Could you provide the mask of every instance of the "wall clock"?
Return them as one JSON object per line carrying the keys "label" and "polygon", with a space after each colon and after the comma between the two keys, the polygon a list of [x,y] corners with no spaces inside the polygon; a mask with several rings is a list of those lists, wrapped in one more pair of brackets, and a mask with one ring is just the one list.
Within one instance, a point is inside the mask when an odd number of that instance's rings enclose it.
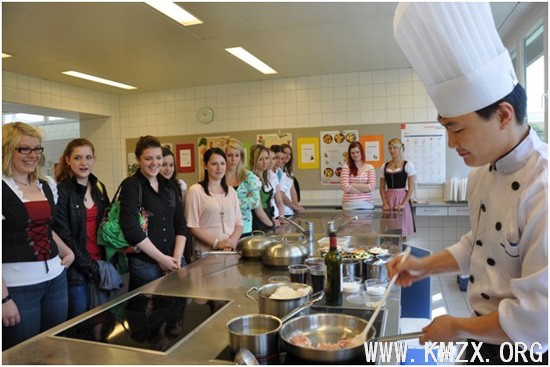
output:
{"label": "wall clock", "polygon": [[199,121],[200,122],[204,124],[208,124],[213,121],[214,117],[214,111],[211,107],[207,106],[200,107],[197,113],[197,117]]}

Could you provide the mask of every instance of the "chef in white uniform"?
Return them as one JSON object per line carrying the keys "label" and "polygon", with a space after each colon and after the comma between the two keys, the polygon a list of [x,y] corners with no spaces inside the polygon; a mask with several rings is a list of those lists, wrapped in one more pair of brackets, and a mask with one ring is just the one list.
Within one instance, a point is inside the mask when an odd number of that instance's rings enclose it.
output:
{"label": "chef in white uniform", "polygon": [[526,352],[527,361],[519,357],[519,363],[541,363],[547,365],[548,333],[548,192],[547,144],[543,143],[525,121],[526,107],[525,89],[517,82],[511,60],[496,31],[489,4],[485,3],[400,3],[397,8],[394,19],[394,33],[396,40],[425,86],[438,112],[438,120],[447,130],[449,147],[456,150],[467,165],[473,167],[469,176],[467,193],[471,230],[454,245],[429,257],[421,258],[409,257],[401,265],[398,257],[388,264],[390,276],[399,273],[398,284],[406,287],[414,281],[432,274],[456,272],[469,276],[468,301],[475,314],[467,319],[446,315],[435,318],[423,331],[420,343],[470,341],[467,359],[484,364],[505,364],[511,356],[509,348],[514,342],[523,343],[535,353]]}

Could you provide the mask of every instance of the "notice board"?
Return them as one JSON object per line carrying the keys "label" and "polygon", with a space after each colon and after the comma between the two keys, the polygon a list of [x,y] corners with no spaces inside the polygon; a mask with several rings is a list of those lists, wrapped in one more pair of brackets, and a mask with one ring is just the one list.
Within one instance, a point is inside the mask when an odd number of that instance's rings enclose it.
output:
{"label": "notice board", "polygon": [[404,159],[412,162],[416,169],[416,180],[418,184],[441,184],[445,183],[446,175],[446,162],[445,158],[446,140],[446,132],[444,127],[438,123],[427,123],[423,124],[402,124],[401,129],[401,140],[404,145]]}

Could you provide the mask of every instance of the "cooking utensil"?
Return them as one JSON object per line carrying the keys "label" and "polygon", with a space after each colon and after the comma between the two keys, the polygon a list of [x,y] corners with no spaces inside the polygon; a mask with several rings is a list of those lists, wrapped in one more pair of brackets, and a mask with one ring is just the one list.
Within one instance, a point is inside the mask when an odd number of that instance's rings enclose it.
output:
{"label": "cooking utensil", "polygon": [[[371,316],[368,322],[363,331],[352,339],[352,345],[363,345],[367,337],[367,333],[373,325],[376,318],[382,307],[392,288],[396,281],[399,274],[395,274],[391,279],[382,298]],[[400,264],[407,258],[411,251],[411,247],[407,247],[400,259]]]}
{"label": "cooking utensil", "polygon": [[263,314],[248,314],[231,319],[226,326],[229,333],[229,345],[234,354],[241,348],[245,348],[251,351],[257,358],[265,357],[274,354],[277,350],[277,336],[282,324],[281,320],[275,316]]}
{"label": "cooking utensil", "polygon": [[258,361],[255,357],[250,350],[249,350],[245,348],[240,348],[236,354],[235,357],[235,362],[239,365],[259,365]]}
{"label": "cooking utensil", "polygon": [[243,258],[252,259],[261,259],[262,255],[262,250],[269,244],[275,242],[275,239],[265,236],[264,231],[254,230],[251,235],[243,238],[239,240],[237,248],[239,249]]}
{"label": "cooking utensil", "polygon": [[[292,337],[300,335],[309,338],[313,346],[317,346],[318,343],[334,343],[340,341],[343,335],[355,335],[363,330],[367,323],[364,319],[354,316],[343,314],[320,313],[315,314],[300,316],[284,323],[279,332],[281,340],[284,344],[287,351],[296,357],[313,362],[324,363],[339,363],[348,361],[360,357],[364,352],[364,345],[359,345],[349,348],[334,350],[325,350],[297,345],[291,342]],[[375,332],[372,327],[373,337]]]}
{"label": "cooking utensil", "polygon": [[324,291],[319,291],[311,296],[311,299],[305,303],[301,306],[293,310],[282,318],[281,321],[283,324],[290,319],[296,315],[312,306],[315,303],[321,300],[324,296]]}
{"label": "cooking utensil", "polygon": [[307,241],[290,241],[283,237],[281,242],[277,241],[269,244],[262,250],[262,260],[265,266],[282,269],[281,268],[285,269],[290,265],[303,263],[309,252]]}
{"label": "cooking utensil", "polygon": [[[250,288],[245,294],[248,298],[252,299],[258,303],[259,307],[259,312],[272,315],[278,317],[283,317],[293,310],[307,302],[311,294],[311,287],[309,293],[306,295],[301,297],[290,299],[274,299],[269,297],[280,287],[283,286],[287,286],[295,290],[310,286],[306,284],[298,283],[273,283],[271,284],[267,284],[259,288],[255,287]],[[254,298],[252,294],[255,290],[258,295],[258,299]]]}

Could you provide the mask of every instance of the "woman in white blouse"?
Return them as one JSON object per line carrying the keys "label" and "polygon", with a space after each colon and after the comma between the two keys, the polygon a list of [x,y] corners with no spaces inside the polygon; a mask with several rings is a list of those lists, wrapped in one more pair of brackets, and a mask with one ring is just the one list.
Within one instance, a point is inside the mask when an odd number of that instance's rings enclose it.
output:
{"label": "woman in white blouse", "polygon": [[196,184],[192,185],[187,194],[185,209],[185,215],[188,227],[195,240],[194,245],[197,258],[202,258],[201,253],[213,250],[235,250],[243,229],[241,212],[236,192],[232,187],[228,187],[225,177],[226,169],[226,157],[224,151],[219,148],[210,148],[205,153],[203,159],[205,167],[203,180]]}

